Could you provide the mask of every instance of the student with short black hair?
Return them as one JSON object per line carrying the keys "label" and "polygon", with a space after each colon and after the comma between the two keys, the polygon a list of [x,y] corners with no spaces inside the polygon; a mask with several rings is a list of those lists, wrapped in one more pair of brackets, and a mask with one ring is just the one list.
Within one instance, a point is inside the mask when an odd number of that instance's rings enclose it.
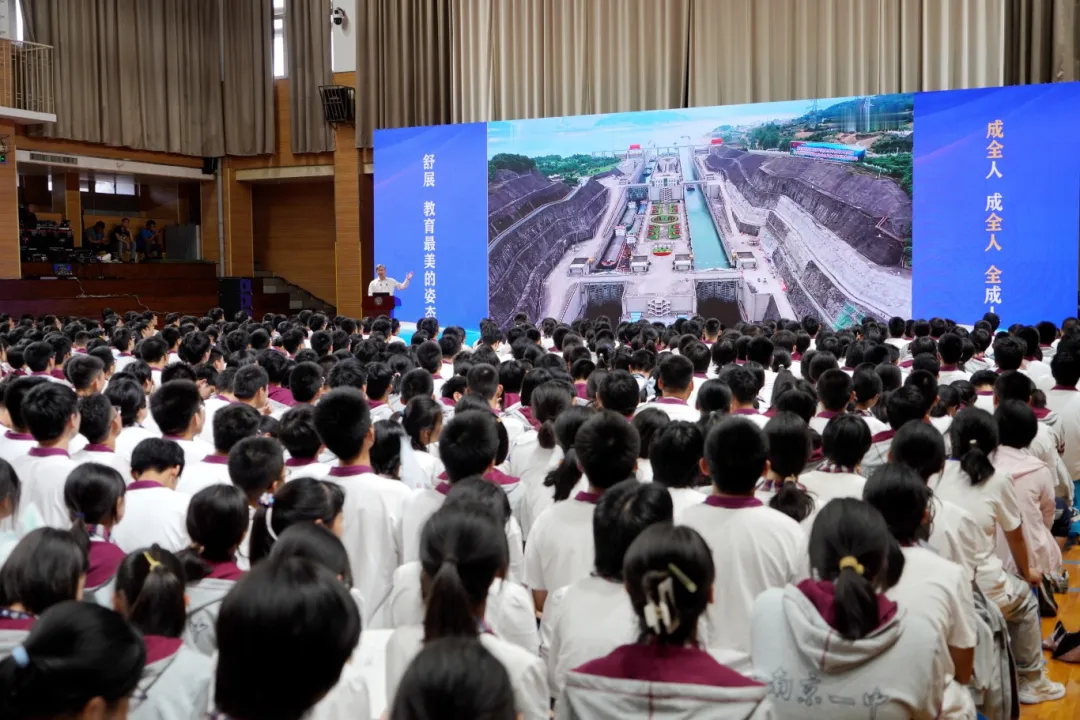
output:
{"label": "student with short black hair", "polygon": [[720,372],[717,379],[730,389],[730,415],[743,417],[759,427],[763,427],[769,419],[755,407],[759,389],[758,383],[752,371],[745,366],[729,365]]}
{"label": "student with short black hair", "polygon": [[269,376],[263,367],[251,364],[238,369],[233,379],[231,387],[231,394],[238,402],[249,405],[261,412],[265,412],[269,401]]}
{"label": "student with short black hair", "polygon": [[125,374],[115,374],[110,380],[104,393],[120,414],[123,427],[116,441],[116,452],[123,458],[130,463],[134,448],[144,439],[160,437],[160,433],[143,425],[148,422],[153,423],[149,418],[148,400],[143,388],[133,376]]}
{"label": "student with short black hair", "polygon": [[185,465],[185,471],[177,487],[179,492],[192,496],[202,489],[213,484],[228,484],[231,480],[228,467],[229,453],[241,440],[257,436],[260,432],[262,423],[266,417],[248,405],[234,403],[220,409],[213,416],[213,452],[209,453],[193,464]]}
{"label": "student with short black hair", "polygon": [[401,522],[405,501],[414,492],[403,483],[378,476],[370,467],[370,449],[374,439],[369,409],[363,395],[355,388],[336,388],[325,395],[315,408],[315,428],[324,445],[338,458],[338,464],[331,468],[326,479],[339,485],[345,492],[344,521],[342,540],[349,553],[355,586],[362,599],[363,618],[366,623],[390,591],[393,571],[401,562]]}
{"label": "student with short black hair", "polygon": [[[360,639],[361,619],[349,592],[333,573],[320,564],[300,558],[284,558],[262,563],[239,582],[220,606],[219,653],[214,684],[214,707],[223,715],[237,719],[274,718],[281,720],[301,720],[337,684]],[[268,656],[278,658],[276,667],[289,682],[272,693],[253,693],[252,688],[265,681],[265,660]],[[303,632],[297,632],[296,618],[304,618]]]}
{"label": "student with short black hair", "polygon": [[529,533],[526,545],[525,566],[526,584],[532,589],[538,609],[542,610],[547,593],[587,576],[593,566],[594,554],[591,527],[595,505],[605,490],[632,476],[636,466],[640,443],[636,430],[622,416],[610,411],[601,411],[581,425],[574,438],[574,454],[583,474],[583,481],[588,483],[588,489],[545,510],[535,521]]}
{"label": "student with short black hair", "polygon": [[755,491],[755,497],[772,508],[779,511],[800,522],[810,515],[815,509],[815,499],[799,481],[813,453],[813,436],[805,420],[793,412],[780,410],[765,425],[764,431],[768,445],[768,465]]}
{"label": "student with short black hair", "polygon": [[513,690],[509,677],[503,665],[477,640],[460,637],[451,637],[427,642],[409,665],[400,681],[398,693],[392,700],[389,716],[390,720],[431,720],[448,717],[478,720],[515,720],[518,716],[515,709]]}
{"label": "student with short black hair", "polygon": [[300,404],[313,405],[325,390],[325,385],[322,368],[315,362],[298,362],[289,374],[289,388],[294,398],[294,406]]}
{"label": "student with short black hair", "polygon": [[823,409],[812,418],[809,424],[812,429],[820,434],[824,432],[826,424],[834,417],[847,412],[847,405],[856,399],[852,377],[847,373],[841,370],[826,370],[818,378],[816,382],[816,390],[820,404]]}
{"label": "student with short black hair", "polygon": [[79,464],[90,462],[103,464],[114,468],[126,482],[130,481],[130,465],[127,460],[116,452],[116,442],[123,428],[120,415],[107,396],[100,394],[94,394],[80,398],[78,405],[80,418],[80,433],[87,443],[81,449],[71,453],[72,460]]}
{"label": "student with short black hair", "polygon": [[104,365],[99,359],[90,355],[79,354],[69,359],[63,368],[67,380],[80,397],[102,392],[106,385],[105,371]]}
{"label": "student with short black hair", "polygon": [[616,412],[628,418],[633,416],[640,402],[640,388],[636,379],[627,370],[613,370],[605,375],[599,386],[597,396],[600,407]]}
{"label": "student with short black hair", "polygon": [[202,396],[193,382],[181,380],[176,380],[162,385],[150,398],[150,412],[164,439],[173,440],[185,451],[185,467],[191,467],[213,452],[213,447],[199,439],[205,418]]}
{"label": "student with short black hair", "polygon": [[652,481],[666,488],[672,498],[674,517],[681,517],[683,511],[704,501],[700,463],[704,450],[704,434],[698,424],[680,421],[666,423],[652,437],[649,458],[653,471]]}
{"label": "student with short black hair", "polygon": [[631,424],[638,433],[639,446],[637,466],[634,475],[641,482],[653,482],[653,472],[650,457],[651,444],[658,431],[672,422],[669,416],[663,411],[656,407],[647,407],[633,417]]}
{"label": "student with short black hair", "polygon": [[402,626],[394,630],[387,645],[387,698],[394,698],[405,669],[426,642],[448,637],[479,637],[481,643],[499,659],[509,674],[514,691],[515,708],[529,720],[542,720],[549,717],[550,699],[544,666],[539,657],[486,631],[484,612],[489,590],[497,575],[505,571],[508,561],[504,531],[491,515],[445,508],[432,515],[423,531],[420,557],[426,610],[423,626]]}
{"label": "student with short black hair", "polygon": [[888,429],[888,425],[875,417],[872,411],[877,405],[881,399],[883,390],[883,382],[881,376],[873,369],[867,366],[856,370],[852,378],[855,405],[854,414],[863,419],[873,435]]}
{"label": "student with short black hair", "polygon": [[115,580],[115,594],[109,601],[142,635],[146,646],[147,660],[138,687],[140,699],[132,703],[133,716],[156,714],[161,717],[195,716],[204,711],[209,697],[213,665],[209,657],[185,645],[182,638],[186,622],[186,591],[183,563],[172,553],[155,545],[134,552],[123,558],[118,567]]}
{"label": "student with short black hair", "polygon": [[680,522],[700,532],[712,548],[714,564],[718,568],[739,567],[739,575],[714,588],[715,602],[709,606],[709,628],[708,647],[722,647],[738,653],[735,669],[749,668],[749,621],[753,598],[767,588],[783,586],[796,578],[799,553],[806,537],[799,524],[786,515],[763,505],[755,496],[756,486],[768,467],[768,442],[762,430],[744,418],[728,417],[719,421],[708,434],[700,469],[712,479],[713,492],[699,504],[682,512]]}
{"label": "student with short black hair", "polygon": [[34,623],[33,628],[0,664],[0,716],[14,720],[34,718],[105,718],[126,716],[131,698],[146,663],[147,651],[142,637],[125,619],[111,610],[87,603],[70,601],[58,604]]}
{"label": "student with short black hair", "polygon": [[[656,387],[663,394],[653,402],[674,420],[696,421],[699,417],[696,409],[687,402],[692,392],[694,369],[692,362],[687,358],[680,355],[668,355],[658,364],[654,373],[657,380]],[[638,406],[638,412],[645,406]]]}
{"label": "student with short black hair", "polygon": [[372,421],[389,420],[393,412],[388,402],[394,375],[388,364],[380,362],[373,362],[366,365],[367,377],[367,386],[366,391],[372,416]]}
{"label": "student with short black hair", "polygon": [[814,498],[815,510],[802,520],[802,525],[808,532],[811,527],[818,511],[834,498],[849,497],[861,498],[866,480],[861,464],[872,443],[872,437],[866,424],[860,417],[847,413],[832,417],[825,426],[822,435],[823,462],[818,468],[800,475],[799,482]]}
{"label": "student with short black hair", "polygon": [[258,355],[258,364],[267,372],[267,402],[271,404],[273,409],[282,412],[296,403],[291,392],[284,384],[289,379],[290,367],[290,360],[285,355],[272,349],[262,350]]}
{"label": "student with short black hair", "polygon": [[126,554],[148,545],[158,545],[172,552],[178,552],[191,544],[186,522],[190,496],[174,491],[184,467],[185,459],[183,451],[176,442],[157,438],[150,438],[137,445],[132,455],[131,476],[135,480],[126,487],[124,520],[112,530],[112,539]]}
{"label": "student with short black hair", "polygon": [[298,477],[323,478],[329,473],[331,466],[320,461],[319,456],[324,447],[315,427],[315,409],[312,405],[298,404],[287,411],[281,418],[279,428],[278,439],[284,447],[288,455],[284,462],[286,482]]}
{"label": "student with short black hair", "polygon": [[[541,656],[546,659],[549,687],[557,697],[563,690],[567,672],[637,638],[637,620],[624,584],[623,565],[627,550],[642,531],[655,523],[671,523],[673,519],[672,499],[662,485],[626,480],[609,489],[598,502],[593,518],[593,536],[596,553],[594,573],[548,595],[541,626]],[[685,427],[698,431],[694,424],[679,422],[668,427]]]}
{"label": "student with short black hair", "polygon": [[42,383],[32,388],[23,398],[20,410],[26,426],[36,443],[26,454],[14,460],[12,466],[26,489],[26,501],[36,507],[46,525],[62,529],[70,529],[71,521],[64,499],[64,481],[77,464],[69,455],[69,446],[77,434],[80,424],[77,395],[69,386],[56,383]]}
{"label": "student with short black hair", "polygon": [[870,700],[880,712],[900,717],[938,717],[944,701],[947,655],[941,651],[936,627],[922,615],[901,612],[884,594],[903,567],[903,558],[880,513],[861,500],[841,497],[824,505],[809,536],[809,560],[815,579],[765,590],[756,600],[751,620],[751,644],[756,677],[774,677],[778,672],[801,678],[821,667],[830,667],[830,673],[822,674],[819,691],[824,701],[805,709],[799,693],[769,695],[780,716],[844,720],[867,717],[864,705],[838,702],[857,683],[869,678],[870,687],[880,688]]}

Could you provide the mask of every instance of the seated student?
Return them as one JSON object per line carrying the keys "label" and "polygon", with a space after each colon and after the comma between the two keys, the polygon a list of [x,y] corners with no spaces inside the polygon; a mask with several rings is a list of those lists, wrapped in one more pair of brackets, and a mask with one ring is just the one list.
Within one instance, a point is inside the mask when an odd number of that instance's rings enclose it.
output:
{"label": "seated student", "polygon": [[0,703],[0,716],[14,720],[29,718],[92,718],[125,717],[146,659],[146,649],[142,637],[125,619],[110,610],[90,604],[72,601],[58,604],[40,618],[23,640],[0,664],[0,683],[5,688]]}
{"label": "seated student", "polygon": [[638,632],[636,616],[624,583],[623,562],[627,550],[636,537],[650,525],[663,522],[670,523],[673,517],[671,499],[660,484],[642,484],[629,479],[612,487],[599,500],[593,520],[594,545],[597,550],[595,570],[592,575],[548,594],[541,626],[541,656],[546,660],[549,685],[554,696],[559,696],[564,688],[567,673],[586,662],[602,657],[621,645],[635,641]]}
{"label": "seated student", "polygon": [[65,376],[77,394],[81,397],[103,392],[106,385],[106,381],[103,363],[95,357],[88,355],[77,355],[69,360],[64,367]]}
{"label": "seated student", "polygon": [[42,377],[50,381],[67,386],[67,381],[57,377],[52,373],[56,368],[56,355],[53,346],[45,341],[36,341],[26,346],[24,350],[24,357],[30,375],[36,377]]}
{"label": "seated student", "polygon": [[191,498],[187,518],[187,530],[193,544],[177,554],[183,564],[189,602],[187,609],[187,620],[183,635],[186,644],[207,656],[212,655],[217,648],[216,629],[221,602],[244,573],[236,564],[236,553],[247,532],[248,526],[248,510],[246,498],[239,488],[228,485],[214,485],[201,491]]}
{"label": "seated student", "polygon": [[117,569],[124,556],[124,551],[114,542],[112,531],[123,518],[125,511],[125,482],[114,468],[94,463],[85,463],[72,470],[65,481],[64,496],[71,517],[73,535],[88,548],[89,569],[85,583],[84,598],[107,607],[112,607],[113,586]]}
{"label": "seated student", "polygon": [[516,710],[530,720],[542,720],[548,717],[550,702],[543,662],[537,656],[489,632],[483,620],[489,589],[496,576],[507,567],[507,550],[504,532],[494,517],[484,513],[468,512],[449,508],[440,510],[430,518],[423,532],[421,559],[425,603],[427,608],[423,625],[397,627],[391,636],[386,649],[387,698],[393,702],[406,667],[426,642],[453,636],[479,637],[480,641],[506,668],[513,686]]}
{"label": "seated student", "polygon": [[213,452],[213,447],[198,438],[205,418],[202,407],[203,402],[197,387],[190,381],[177,380],[162,385],[150,398],[150,410],[156,424],[161,431],[163,438],[174,441],[185,451],[185,467],[191,467]]}
{"label": "seated student", "polygon": [[533,387],[527,387],[529,406],[522,409],[528,411],[527,418],[529,426],[514,439],[509,449],[508,473],[521,479],[522,484],[527,487],[542,480],[552,456],[556,451],[554,432],[555,419],[573,403],[573,396],[565,383],[553,382],[545,370],[533,371],[525,382],[529,385],[541,374],[549,379]]}
{"label": "seated student", "polygon": [[292,369],[289,376],[289,388],[294,400],[294,405],[314,405],[325,390],[325,382],[322,369],[316,362],[299,362]]}
{"label": "seated student", "polygon": [[748,669],[750,644],[749,620],[754,598],[767,588],[782,587],[795,579],[805,535],[799,524],[786,515],[763,505],[754,495],[756,486],[768,466],[768,445],[764,431],[742,417],[729,417],[718,422],[707,436],[701,471],[710,475],[714,492],[699,504],[684,511],[679,522],[700,532],[712,549],[715,567],[738,573],[735,578],[714,588],[715,602],[708,607],[707,647],[731,650],[739,654],[735,667]]}
{"label": "seated student", "polygon": [[10,463],[27,454],[36,444],[26,425],[22,410],[23,401],[25,397],[34,387],[48,381],[43,378],[33,377],[17,377],[9,381],[4,391],[4,406],[10,421],[9,427],[0,438],[0,458]]}
{"label": "seated student", "polygon": [[[770,698],[777,716],[844,720],[867,717],[873,709],[882,717],[938,718],[943,705],[948,659],[940,649],[941,639],[934,624],[922,614],[905,612],[883,594],[903,568],[903,558],[880,513],[861,500],[840,497],[823,506],[809,536],[809,560],[816,579],[767,590],[756,599],[751,620],[751,644],[755,676],[770,681]],[[809,683],[797,679],[809,676],[816,679]],[[778,685],[777,678],[788,678]]]}
{"label": "seated student", "polygon": [[902,572],[897,578],[890,568],[892,586],[886,595],[908,613],[922,616],[935,625],[938,637],[949,657],[945,667],[947,684],[942,717],[974,717],[975,709],[967,686],[972,677],[977,637],[977,618],[971,584],[963,566],[942,557],[920,543],[929,535],[932,513],[931,492],[915,470],[903,465],[886,465],[866,483],[865,500],[881,513],[903,556]]}
{"label": "seated student", "polygon": [[259,433],[263,416],[249,406],[241,404],[232,404],[219,410],[214,414],[213,451],[191,464],[186,463],[183,474],[177,486],[179,492],[192,496],[204,488],[214,484],[227,484],[231,482],[228,465],[230,452],[242,439],[254,437]]}
{"label": "seated student", "polygon": [[238,403],[232,393],[232,384],[238,367],[228,367],[217,375],[215,386],[215,392],[208,398],[204,398],[203,408],[204,412],[204,425],[199,437],[206,443],[213,445],[213,417],[217,410],[232,404]]}
{"label": "seated student", "polygon": [[387,363],[374,362],[367,365],[367,382],[366,391],[372,416],[372,423],[381,420],[389,420],[393,412],[388,404],[388,400],[394,375]]}
{"label": "seated student", "polygon": [[613,370],[605,375],[599,385],[597,396],[599,407],[613,411],[623,415],[628,418],[634,415],[640,403],[640,387],[637,380],[627,370]]}
{"label": "seated student", "polygon": [[304,522],[322,525],[340,537],[343,524],[344,491],[336,484],[307,477],[300,477],[279,487],[272,496],[272,500],[265,498],[261,499],[251,526],[250,541],[250,560],[252,567],[268,556],[278,538],[290,526]]}
{"label": "seated student", "polygon": [[704,436],[700,427],[695,423],[676,421],[665,424],[651,437],[650,462],[654,469],[652,481],[666,488],[672,500],[674,517],[679,518],[686,509],[703,502],[707,488],[702,487],[704,480],[700,470],[700,463],[704,448]]}
{"label": "seated student", "polygon": [[653,482],[653,472],[650,457],[651,444],[656,434],[664,427],[673,422],[664,411],[656,407],[650,407],[633,416],[630,423],[638,433],[640,442],[638,462],[635,472],[635,477],[641,482]]}
{"label": "seated student", "polygon": [[555,503],[567,499],[575,492],[587,490],[587,481],[583,477],[574,452],[574,444],[577,432],[584,423],[595,414],[594,409],[572,404],[558,415],[553,425],[553,430],[556,446],[545,468],[542,482],[523,483],[524,493],[518,508],[518,518],[526,538],[537,518]]}
{"label": "seated student", "polygon": [[209,698],[213,664],[207,656],[184,645],[182,638],[186,622],[185,578],[183,565],[175,555],[157,546],[152,546],[129,554],[119,563],[115,579],[115,596],[109,602],[142,634],[146,647],[147,659],[137,689],[140,699],[131,701],[132,716],[175,716],[196,717],[205,711]]}
{"label": "seated student", "polygon": [[[979,559],[975,580],[979,588],[1002,612],[1009,624],[1010,643],[1019,673],[1019,695],[1021,704],[1035,704],[1064,696],[1064,687],[1047,679],[1042,655],[1037,603],[1029,585],[1037,587],[1042,584],[1042,574],[1029,568],[1029,553],[1014,489],[1006,474],[997,470],[989,458],[998,446],[998,432],[991,415],[973,407],[958,413],[950,429],[952,452],[943,472],[930,483],[936,496],[956,503],[969,512],[982,530],[986,541],[986,553]],[[1003,532],[1020,577],[1005,572],[1000,559],[993,553],[999,529]]]}
{"label": "seated student", "polygon": [[[433,383],[430,374],[420,368],[409,370],[402,376],[399,387],[400,392],[396,403],[391,401],[391,407],[396,412],[400,412],[413,397],[423,396],[434,397],[433,390]],[[444,410],[444,420],[448,420],[453,411],[453,406],[457,401],[451,397],[448,402],[444,393],[439,396],[443,398],[443,403],[450,406]]]}
{"label": "seated student", "polygon": [[[238,583],[220,606],[219,652],[214,681],[214,706],[221,716],[235,718],[279,718],[289,720],[320,716],[316,707],[335,687],[360,640],[361,621],[356,606],[344,584],[329,570],[318,562],[298,557],[281,557],[262,563]],[[290,680],[273,693],[252,693],[250,689],[265,681],[265,660],[270,657],[277,658],[274,667]],[[358,718],[365,709],[354,706]],[[298,618],[303,623],[298,632]]]}
{"label": "seated student", "polygon": [[577,432],[574,443],[574,454],[583,474],[583,480],[588,483],[588,489],[548,508],[536,519],[528,536],[525,559],[525,584],[532,590],[537,607],[542,611],[548,593],[585,577],[592,571],[595,555],[592,534],[592,522],[596,502],[607,489],[633,476],[639,449],[639,436],[626,419],[610,411],[601,411],[585,422]]}
{"label": "seated student", "polygon": [[419,368],[426,370],[431,376],[433,381],[432,395],[439,395],[445,379],[442,374],[443,364],[443,355],[439,342],[428,340],[419,345],[416,350],[416,362]]}
{"label": "seated student", "polygon": [[811,431],[803,418],[793,412],[780,410],[766,424],[764,430],[768,446],[768,464],[762,479],[756,486],[755,497],[762,502],[800,522],[814,510],[815,505],[814,498],[805,492],[805,487],[800,484],[800,479],[813,452]]}
{"label": "seated student", "polygon": [[69,600],[81,601],[89,565],[85,549],[70,532],[49,528],[38,528],[26,534],[18,543],[0,570],[0,659],[9,656],[13,649],[22,644],[39,617],[51,607]]}
{"label": "seated student", "polygon": [[78,464],[69,457],[69,444],[78,432],[80,421],[77,396],[71,388],[57,383],[45,383],[32,388],[22,401],[21,414],[36,443],[25,455],[16,459],[11,465],[25,487],[25,501],[34,505],[47,525],[61,529],[70,529],[71,520],[64,498],[64,483],[68,475]]}
{"label": "seated student", "polygon": [[274,409],[283,411],[296,403],[289,388],[283,386],[284,382],[288,380],[291,368],[289,359],[280,353],[267,348],[258,354],[258,365],[267,372],[268,381],[267,398],[268,402],[274,404]]}
{"label": "seated student", "polygon": [[[1030,406],[1018,400],[1005,400],[995,411],[994,418],[1000,443],[990,459],[996,469],[1011,479],[1019,511],[1022,518],[1022,527],[1028,551],[1028,566],[1031,571],[1052,577],[1060,575],[1062,563],[1062,553],[1051,531],[1055,518],[1055,492],[1053,475],[1045,463],[1027,452],[1037,434],[1038,422]],[[997,553],[1009,572],[1016,572],[1017,568],[1011,557],[1010,548],[1000,534],[997,538]]]}
{"label": "seated student", "polygon": [[330,465],[319,461],[319,455],[324,449],[315,427],[315,410],[313,406],[299,403],[281,416],[278,438],[288,454],[288,458],[284,461],[286,482],[302,477],[320,479],[325,477],[331,469]]}
{"label": "seated student", "polygon": [[1055,383],[1050,389],[1046,391],[1047,407],[1060,415],[1070,403],[1079,396],[1078,385],[1080,385],[1080,357],[1071,347],[1055,354],[1050,366]]}
{"label": "seated student", "polygon": [[589,378],[596,370],[596,364],[586,356],[574,361],[570,371],[576,394],[575,402],[578,404],[588,404],[590,398],[588,397],[587,388]]}
{"label": "seated student", "polygon": [[821,374],[816,383],[816,389],[821,409],[810,421],[810,428],[823,435],[826,424],[835,416],[846,413],[848,404],[855,399],[854,387],[852,377],[841,370],[826,370]]}
{"label": "seated student", "polygon": [[[492,366],[485,363],[480,363],[470,368],[466,376],[468,394],[477,396],[487,402],[494,413],[498,413],[503,389],[498,380],[498,371]],[[506,415],[501,419],[511,442],[529,426],[524,422],[514,415]]]}
{"label": "seated student", "polygon": [[191,544],[187,528],[187,518],[190,496],[175,491],[185,460],[183,450],[175,442],[158,438],[150,438],[137,445],[132,455],[131,476],[134,480],[127,487],[125,498],[125,518],[113,530],[112,539],[127,554],[145,546],[158,545],[172,552],[178,552]]}
{"label": "seated student", "polygon": [[959,335],[950,332],[941,336],[938,342],[938,352],[941,362],[938,375],[938,381],[940,385],[948,385],[957,380],[968,380],[971,373],[959,368],[963,350],[963,340]]}
{"label": "seated student", "polygon": [[352,388],[336,388],[323,397],[315,409],[315,427],[324,444],[339,460],[325,478],[337,484],[345,491],[344,521],[342,540],[349,554],[355,586],[362,600],[365,622],[388,594],[394,569],[401,563],[401,523],[404,504],[413,491],[401,482],[383,478],[375,474],[370,465],[370,448],[374,439],[367,404],[360,391]]}
{"label": "seated student", "polygon": [[644,530],[628,547],[623,567],[626,590],[637,618],[638,640],[620,647],[569,672],[555,709],[558,720],[611,719],[630,717],[705,717],[722,719],[769,718],[767,687],[721,664],[702,648],[705,639],[699,635],[700,621],[712,599],[715,573],[708,545],[698,533],[687,527],[658,523]]}
{"label": "seated student", "polygon": [[435,717],[474,718],[478,720],[515,720],[518,716],[515,707],[513,688],[508,674],[502,663],[477,640],[464,637],[449,637],[427,642],[411,662],[400,680],[399,688],[388,715],[396,720],[427,720]]}
{"label": "seated student", "polygon": [[246,365],[238,369],[232,380],[231,389],[231,394],[236,401],[250,406],[263,414],[270,414],[269,398],[268,393],[269,382],[268,375],[264,369],[257,365]]}
{"label": "seated student", "polygon": [[[663,410],[673,420],[697,421],[699,412],[687,402],[693,388],[693,364],[688,358],[677,355],[670,355],[659,363],[654,374],[657,379],[657,388],[663,393],[662,397],[657,398],[651,406]],[[639,405],[637,411],[638,412],[651,405]]]}
{"label": "seated student", "polygon": [[[1044,417],[1037,422],[1036,437],[1027,448],[1027,452],[1042,461],[1050,470],[1054,478],[1056,496],[1063,499],[1062,506],[1073,506],[1074,487],[1071,475],[1059,451],[1065,449],[1065,423],[1055,413]],[[994,386],[994,401],[995,407],[1008,400],[1015,400],[1031,406],[1035,387],[1024,373],[1006,371],[1000,374]]]}
{"label": "seated student", "polygon": [[862,473],[866,478],[887,462],[892,442],[898,430],[911,422],[924,422],[927,418],[928,409],[923,395],[917,387],[905,386],[891,392],[886,401],[886,409],[890,429],[872,436],[870,448],[864,456],[861,465]]}
{"label": "seated student", "polygon": [[862,418],[869,428],[872,435],[888,430],[888,425],[874,416],[873,409],[881,400],[883,389],[883,383],[881,378],[874,369],[867,368],[857,369],[852,377],[855,406],[854,414]]}
{"label": "seated student", "polygon": [[255,513],[261,499],[271,497],[278,486],[284,483],[285,474],[282,447],[275,439],[263,437],[249,437],[238,442],[229,453],[228,468],[231,483],[242,490],[247,500],[249,511],[249,520],[248,529],[243,542],[237,553],[237,563],[243,571],[250,567],[250,551],[249,547],[251,523],[254,519]]}
{"label": "seated student", "polygon": [[799,483],[814,500],[814,509],[802,522],[803,528],[808,532],[818,512],[832,499],[843,497],[861,498],[866,480],[864,475],[860,473],[862,460],[871,445],[871,435],[865,422],[857,416],[846,413],[832,417],[825,426],[822,437],[824,460],[818,469],[803,473],[799,478]]}
{"label": "seated student", "polygon": [[130,482],[131,476],[130,463],[116,452],[116,442],[123,428],[120,414],[107,397],[101,394],[94,394],[80,398],[78,406],[80,417],[80,434],[87,440],[87,444],[80,450],[72,453],[72,459],[78,464],[93,462],[109,466],[116,470],[125,482]]}

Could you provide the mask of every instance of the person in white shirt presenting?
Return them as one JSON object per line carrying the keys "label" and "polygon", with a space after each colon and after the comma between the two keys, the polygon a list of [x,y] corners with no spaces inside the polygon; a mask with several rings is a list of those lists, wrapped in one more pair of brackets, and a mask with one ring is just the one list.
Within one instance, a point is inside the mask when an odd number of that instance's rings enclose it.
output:
{"label": "person in white shirt presenting", "polygon": [[376,267],[377,277],[369,283],[368,292],[369,297],[379,293],[387,293],[392,297],[396,290],[404,290],[408,287],[413,276],[413,272],[408,272],[404,282],[398,282],[396,279],[387,277],[385,265],[379,263]]}

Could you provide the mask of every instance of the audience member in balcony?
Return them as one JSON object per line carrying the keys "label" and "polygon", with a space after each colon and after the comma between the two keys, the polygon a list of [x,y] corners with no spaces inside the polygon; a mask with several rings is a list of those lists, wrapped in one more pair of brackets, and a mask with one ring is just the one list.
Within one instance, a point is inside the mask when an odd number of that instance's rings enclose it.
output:
{"label": "audience member in balcony", "polygon": [[101,221],[97,221],[92,227],[85,229],[83,237],[83,246],[98,254],[107,253],[109,249],[109,243],[105,236],[105,223]]}
{"label": "audience member in balcony", "polygon": [[159,231],[158,231],[155,220],[151,219],[146,222],[143,229],[138,232],[135,242],[136,261],[140,262],[148,257],[148,250],[151,243],[157,240]]}
{"label": "audience member in balcony", "polygon": [[134,245],[129,228],[129,218],[123,217],[119,225],[113,230],[113,245],[115,252],[115,258],[123,262],[135,262],[134,249]]}

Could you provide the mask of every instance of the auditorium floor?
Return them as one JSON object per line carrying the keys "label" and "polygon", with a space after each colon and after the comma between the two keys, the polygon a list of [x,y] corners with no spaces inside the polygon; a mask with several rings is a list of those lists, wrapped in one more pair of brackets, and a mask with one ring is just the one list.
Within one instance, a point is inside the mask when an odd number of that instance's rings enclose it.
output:
{"label": "auditorium floor", "polygon": [[[1046,653],[1051,679],[1066,684],[1066,697],[1062,700],[1031,707],[1022,706],[1021,715],[1022,720],[1074,720],[1080,717],[1080,664],[1068,664],[1049,660],[1049,653]],[[1058,595],[1059,617],[1070,632],[1080,630],[1080,545],[1070,550],[1064,558],[1070,577],[1070,593],[1066,595]],[[1052,631],[1056,619],[1043,620],[1043,633],[1045,638]]]}

